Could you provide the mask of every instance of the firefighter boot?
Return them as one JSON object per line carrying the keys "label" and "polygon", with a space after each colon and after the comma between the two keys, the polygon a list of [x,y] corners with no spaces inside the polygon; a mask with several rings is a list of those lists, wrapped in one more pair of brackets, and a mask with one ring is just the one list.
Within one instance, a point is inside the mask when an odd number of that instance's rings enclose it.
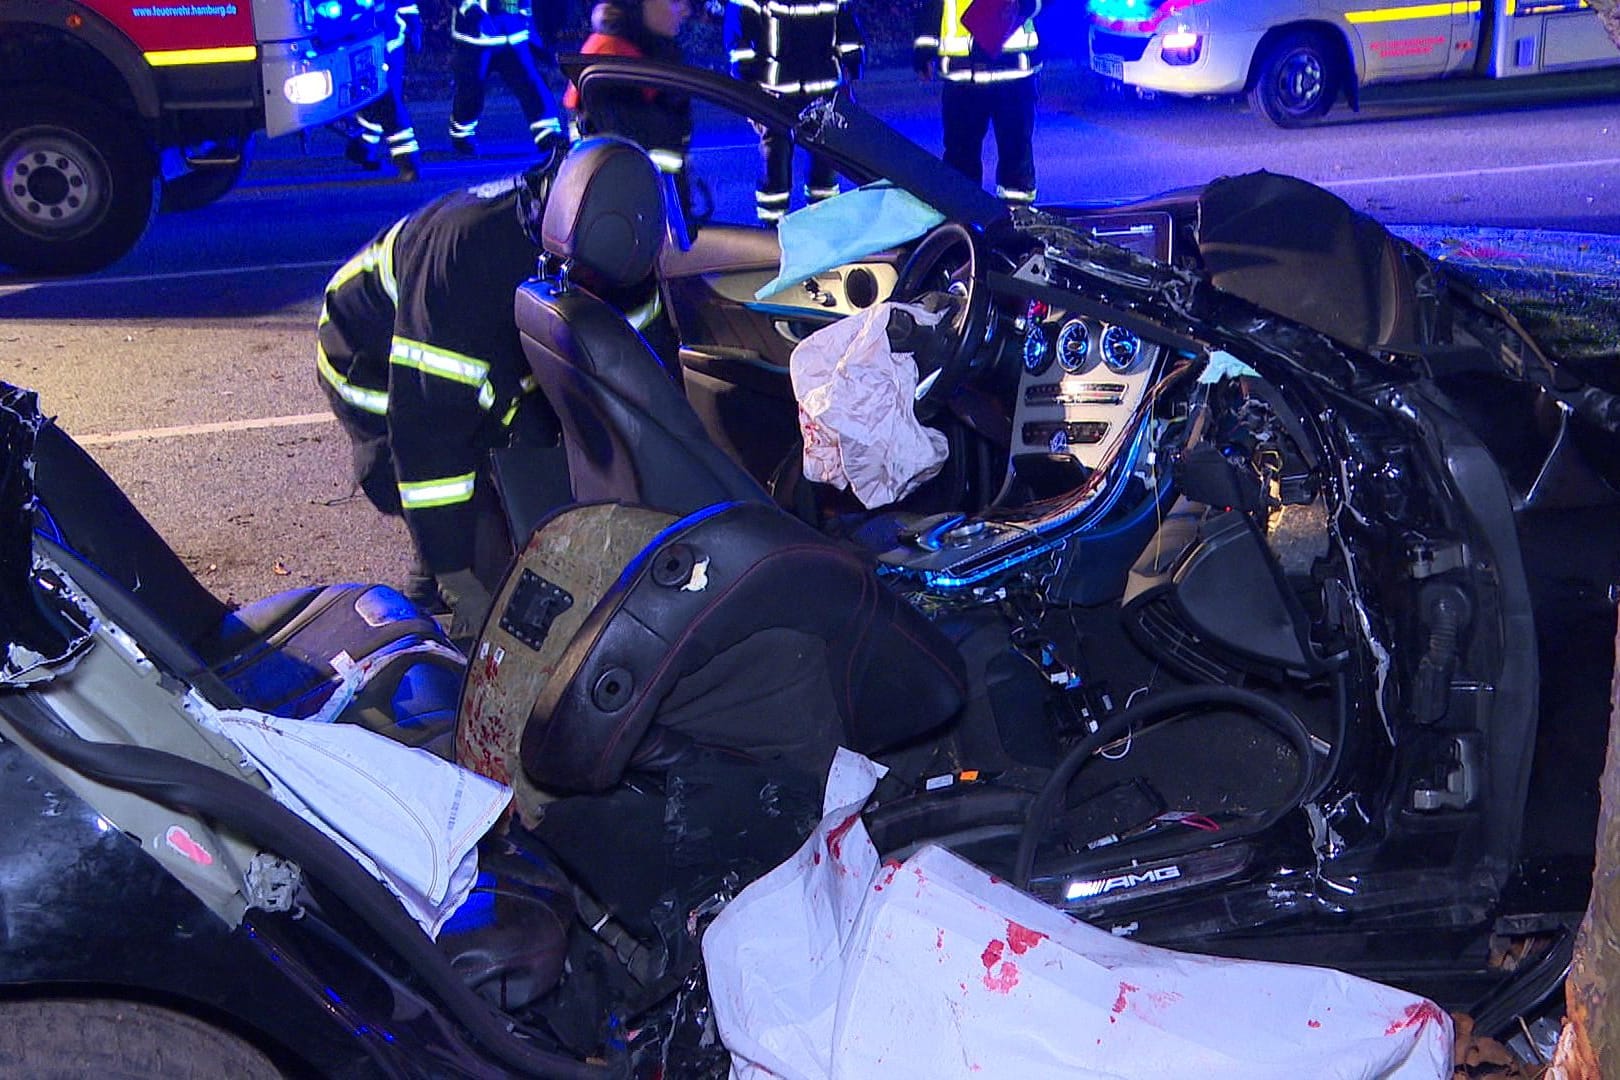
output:
{"label": "firefighter boot", "polygon": [[381,163],[378,159],[372,145],[357,135],[349,137],[345,149],[345,158],[352,163],[369,171],[376,171],[381,169]]}
{"label": "firefighter boot", "polygon": [[414,153],[410,153],[394,156],[392,160],[397,173],[397,179],[402,182],[417,182],[420,178],[420,165],[418,155]]}
{"label": "firefighter boot", "polygon": [[478,153],[477,143],[474,137],[470,135],[460,136],[453,135],[450,140],[451,146],[454,153],[459,156],[476,157]]}

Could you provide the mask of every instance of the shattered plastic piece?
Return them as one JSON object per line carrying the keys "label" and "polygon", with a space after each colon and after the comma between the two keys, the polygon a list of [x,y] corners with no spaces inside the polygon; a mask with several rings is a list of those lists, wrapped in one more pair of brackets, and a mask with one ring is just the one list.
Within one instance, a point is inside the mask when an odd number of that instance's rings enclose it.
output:
{"label": "shattered plastic piece", "polygon": [[903,311],[922,326],[934,326],[943,316],[919,306],[884,303],[818,330],[798,343],[789,361],[803,444],[803,468],[806,479],[850,489],[868,509],[895,502],[938,473],[949,452],[945,435],[918,422],[913,405],[918,381],[914,354],[894,351],[888,333],[892,312]]}
{"label": "shattered plastic piece", "polygon": [[707,571],[710,561],[708,557],[703,557],[694,564],[689,580],[681,587],[681,591],[692,592],[700,592],[706,589],[708,584]]}
{"label": "shattered plastic piece", "polygon": [[244,873],[245,894],[249,908],[271,912],[285,912],[293,910],[297,894],[302,882],[302,870],[297,864],[262,851],[253,857]]}
{"label": "shattered plastic piece", "polygon": [[1216,350],[1210,354],[1209,360],[1197,381],[1202,384],[1214,384],[1229,378],[1244,377],[1260,377],[1259,373],[1245,363],[1223,350]]}
{"label": "shattered plastic piece", "polygon": [[860,821],[863,758],[840,749],[820,825],[794,857],[748,887],[716,918],[701,942],[720,1036],[731,1053],[735,1080],[808,1080],[891,1075],[1033,1078],[1195,1076],[1205,1078],[1383,1077],[1410,1080],[1450,1077],[1453,1036],[1450,1018],[1424,998],[1328,969],[1183,954],[1129,940],[1130,924],[1111,932],[1080,923],[934,845],[903,862],[881,865]]}
{"label": "shattered plastic piece", "polygon": [[763,299],[835,267],[849,264],[919,237],[945,220],[941,213],[909,193],[884,181],[842,193],[786,215],[777,226],[781,250],[779,275],[756,291],[755,299]]}

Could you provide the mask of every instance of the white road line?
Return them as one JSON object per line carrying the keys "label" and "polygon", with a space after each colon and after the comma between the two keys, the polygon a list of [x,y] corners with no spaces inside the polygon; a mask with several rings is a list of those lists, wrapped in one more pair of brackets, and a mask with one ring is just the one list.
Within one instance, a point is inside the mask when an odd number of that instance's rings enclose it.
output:
{"label": "white road line", "polygon": [[289,415],[248,420],[229,421],[158,428],[138,429],[99,435],[74,436],[75,442],[85,447],[104,446],[146,440],[317,424],[334,422],[336,418],[331,412]]}
{"label": "white road line", "polygon": [[1586,167],[1610,167],[1620,165],[1620,158],[1575,160],[1473,169],[1374,177],[1326,180],[1316,181],[1319,185],[1330,188],[1418,181],[1461,179],[1489,175],[1506,175]]}
{"label": "white road line", "polygon": [[57,279],[14,285],[0,286],[0,296],[26,291],[56,288],[68,288],[81,289],[87,286],[130,284],[212,277],[224,274],[238,274],[321,268],[337,269],[342,260],[321,260],[317,261],[214,268],[209,269],[111,277],[89,277],[69,279]]}

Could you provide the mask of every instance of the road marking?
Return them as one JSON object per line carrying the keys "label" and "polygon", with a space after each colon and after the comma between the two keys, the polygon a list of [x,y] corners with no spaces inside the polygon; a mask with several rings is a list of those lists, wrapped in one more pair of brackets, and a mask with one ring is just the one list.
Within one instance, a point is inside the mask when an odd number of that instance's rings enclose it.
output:
{"label": "road marking", "polygon": [[88,285],[115,285],[191,279],[229,274],[276,272],[291,270],[327,268],[336,269],[343,260],[321,260],[317,261],[214,268],[201,270],[107,277],[87,277],[68,279],[56,279],[13,285],[0,286],[0,296],[34,290],[61,288],[81,289]]}
{"label": "road marking", "polygon": [[256,419],[218,422],[158,428],[137,429],[100,435],[73,436],[78,445],[86,447],[104,446],[146,440],[317,424],[334,422],[336,418],[331,412],[288,415]]}
{"label": "road marking", "polygon": [[1584,167],[1609,167],[1620,165],[1620,158],[1577,160],[1426,173],[1317,181],[1321,186],[1330,188],[1417,181],[1461,179],[1486,175],[1505,175]]}

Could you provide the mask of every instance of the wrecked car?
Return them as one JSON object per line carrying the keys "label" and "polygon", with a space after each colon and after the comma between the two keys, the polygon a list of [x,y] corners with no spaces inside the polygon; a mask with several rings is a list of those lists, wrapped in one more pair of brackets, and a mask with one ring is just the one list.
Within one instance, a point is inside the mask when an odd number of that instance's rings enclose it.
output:
{"label": "wrecked car", "polygon": [[[1412,990],[1502,1033],[1555,1000],[1589,890],[1620,565],[1620,399],[1590,371],[1580,378],[1467,279],[1309,184],[1261,173],[1127,207],[1011,212],[842,97],[793,116],[764,94],[705,73],[609,58],[575,72],[583,93],[656,86],[789,132],[863,188],[884,183],[923,207],[917,237],[862,251],[858,235],[801,277],[775,233],[711,222],[654,236],[665,299],[683,343],[678,379],[566,272],[604,255],[582,239],[619,198],[657,199],[658,190],[559,184],[547,209],[548,271],[517,293],[517,318],[536,379],[559,413],[574,503],[542,519],[516,557],[466,664],[432,624],[385,587],[329,586],[228,610],[199,584],[99,469],[19,391],[7,390],[3,583],[8,645],[0,716],[10,809],[1,979],[13,1006],[74,1011],[130,1001],[207,1041],[222,1031],[271,1070],[436,1075],[724,1072],[699,958],[702,930],[746,883],[790,855],[820,818],[822,777],[841,745],[887,766],[864,823],[886,857],[940,844],[1078,919],[1140,941],[1213,955],[1325,965]],[[233,723],[297,733],[280,719],[370,730],[510,786],[509,815],[426,895],[465,890],[454,911],[406,905],[339,840],[274,797],[289,777],[227,735]],[[937,473],[887,505],[808,479],[792,352],[826,326],[880,316],[892,351],[915,357],[914,412],[947,446]]]}

